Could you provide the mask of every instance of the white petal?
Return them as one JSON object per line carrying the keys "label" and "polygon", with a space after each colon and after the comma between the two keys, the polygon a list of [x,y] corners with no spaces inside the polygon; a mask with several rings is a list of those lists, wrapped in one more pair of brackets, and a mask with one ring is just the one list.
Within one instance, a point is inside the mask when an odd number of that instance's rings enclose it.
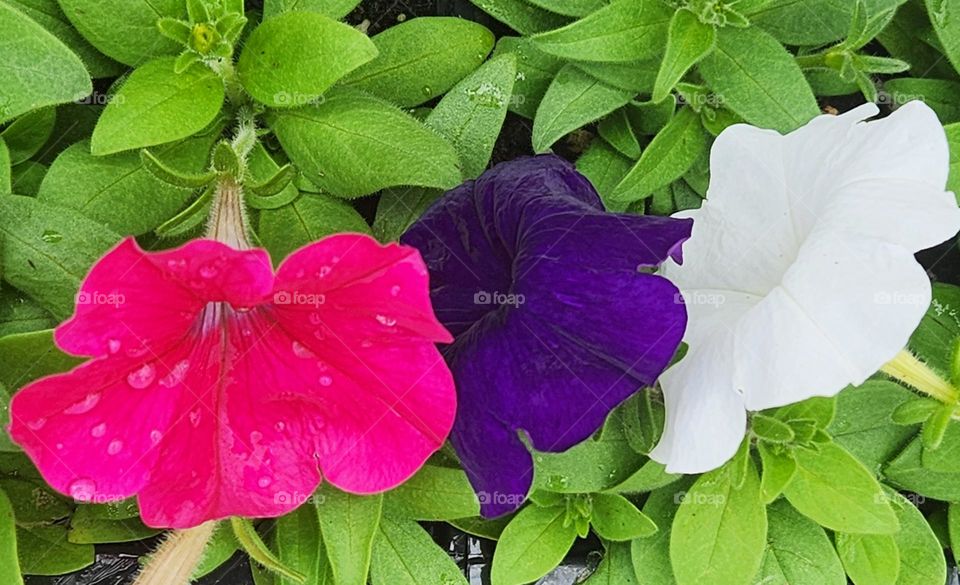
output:
{"label": "white petal", "polygon": [[709,343],[701,345],[662,375],[660,381],[664,393],[667,414],[663,434],[657,446],[650,454],[651,458],[666,465],[667,471],[675,473],[700,473],[720,466],[735,454],[745,435],[746,415],[741,397],[730,390],[733,373],[733,360],[729,359],[733,344],[732,334],[714,337]]}

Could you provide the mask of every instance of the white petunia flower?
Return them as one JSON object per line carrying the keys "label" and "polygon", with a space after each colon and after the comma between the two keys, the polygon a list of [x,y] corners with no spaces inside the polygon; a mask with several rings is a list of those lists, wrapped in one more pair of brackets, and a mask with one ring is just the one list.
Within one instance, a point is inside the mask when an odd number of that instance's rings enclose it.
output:
{"label": "white petunia flower", "polygon": [[837,393],[848,384],[860,384],[904,348],[931,300],[931,285],[913,253],[952,238],[960,228],[960,210],[952,193],[945,191],[949,162],[946,134],[933,111],[923,103],[910,102],[885,119],[862,123],[879,112],[871,103],[840,116],[820,116],[788,135],[744,125],[731,126],[718,137],[711,151],[711,183],[703,207],[674,215],[695,219],[692,236],[684,245],[682,266],[668,260],[662,272],[682,290],[689,314],[686,357],[661,376],[667,412],[664,434],[651,456],[673,472],[696,473],[719,467],[734,454],[745,436],[746,413]]}

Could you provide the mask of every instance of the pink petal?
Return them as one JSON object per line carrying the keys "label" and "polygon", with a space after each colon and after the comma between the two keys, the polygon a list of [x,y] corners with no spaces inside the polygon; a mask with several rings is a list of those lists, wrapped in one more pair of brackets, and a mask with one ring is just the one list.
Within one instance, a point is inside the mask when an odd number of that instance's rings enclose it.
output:
{"label": "pink petal", "polygon": [[[429,300],[427,271],[414,249],[394,244],[383,246],[365,235],[341,235],[328,238],[295,252],[279,269],[274,299],[278,324],[308,352],[316,356],[324,367],[312,396],[323,405],[319,462],[325,476],[338,487],[356,493],[370,493],[391,488],[411,476],[445,440],[452,425],[456,407],[456,397],[451,375],[433,341],[449,341],[450,336],[434,317]],[[325,295],[321,303],[309,304],[310,295]]]}
{"label": "pink petal", "polygon": [[208,240],[195,240],[175,250],[146,254],[132,238],[127,238],[95,264],[81,286],[74,316],[56,329],[56,341],[61,348],[76,355],[103,356],[122,352],[136,357],[147,352],[164,353],[170,343],[178,342],[196,321],[201,309],[210,301],[227,301],[236,306],[250,306],[263,300],[272,287],[272,272],[267,253],[262,250],[237,251],[221,243]]}
{"label": "pink petal", "polygon": [[417,249],[393,243],[382,245],[369,236],[358,234],[342,234],[329,237],[300,249],[289,256],[278,269],[273,299],[287,319],[308,320],[313,327],[322,322],[351,344],[378,341],[396,341],[410,337],[448,343],[453,339],[434,316],[429,294],[427,269]]}

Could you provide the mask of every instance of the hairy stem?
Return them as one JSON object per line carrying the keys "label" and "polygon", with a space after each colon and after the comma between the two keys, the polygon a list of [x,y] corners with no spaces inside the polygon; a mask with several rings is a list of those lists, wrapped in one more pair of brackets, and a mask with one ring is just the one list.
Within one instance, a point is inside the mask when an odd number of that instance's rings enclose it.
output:
{"label": "hairy stem", "polygon": [[152,556],[135,581],[133,585],[189,585],[191,577],[202,560],[205,549],[213,534],[216,522],[208,522],[194,528],[170,532]]}
{"label": "hairy stem", "polygon": [[245,250],[253,247],[250,242],[248,221],[246,209],[243,202],[243,189],[241,184],[231,177],[221,177],[218,181],[214,194],[206,234],[207,238],[219,241],[239,250]]}
{"label": "hairy stem", "polygon": [[908,350],[903,349],[891,361],[881,367],[881,371],[889,376],[906,384],[946,404],[956,404],[960,398],[960,393],[948,382]]}

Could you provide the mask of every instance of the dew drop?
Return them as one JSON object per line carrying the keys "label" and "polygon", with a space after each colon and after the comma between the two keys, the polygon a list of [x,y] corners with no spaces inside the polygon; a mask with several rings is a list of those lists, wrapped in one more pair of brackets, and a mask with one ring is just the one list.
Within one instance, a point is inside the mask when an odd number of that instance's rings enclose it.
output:
{"label": "dew drop", "polygon": [[312,312],[308,317],[311,324],[315,325],[319,325],[322,321],[322,316],[317,312]]}
{"label": "dew drop", "polygon": [[88,394],[83,400],[76,403],[64,410],[64,414],[78,415],[87,413],[94,408],[99,401],[101,396],[102,395],[98,392]]}
{"label": "dew drop", "polygon": [[91,429],[90,434],[94,437],[101,437],[105,435],[106,429],[106,423],[102,423],[95,426]]}
{"label": "dew drop", "polygon": [[60,242],[64,238],[62,234],[56,231],[47,229],[43,232],[41,236],[41,240],[47,243],[56,243]]}
{"label": "dew drop", "polygon": [[42,417],[35,420],[31,421],[27,423],[27,427],[31,430],[38,431],[44,427],[48,419]]}
{"label": "dew drop", "polygon": [[360,346],[363,348],[369,348],[373,346],[373,342],[370,340],[366,339],[361,341]]}
{"label": "dew drop", "polygon": [[184,359],[177,362],[171,370],[169,374],[161,379],[159,383],[162,387],[171,388],[182,382],[190,366],[189,360]]}
{"label": "dew drop", "polygon": [[318,382],[319,382],[321,386],[327,387],[331,385],[332,385],[333,381],[332,377],[327,375],[324,375],[319,378]]}
{"label": "dew drop", "polygon": [[127,381],[130,386],[136,389],[144,389],[150,386],[154,381],[156,374],[156,370],[154,366],[150,364],[144,364],[144,365],[130,373],[127,378]]}
{"label": "dew drop", "polygon": [[327,370],[329,367],[327,363],[323,361],[318,361],[316,364],[318,369],[322,372]]}
{"label": "dew drop", "polygon": [[262,433],[258,431],[253,431],[250,435],[250,439],[251,443],[255,444],[261,441],[263,437]]}
{"label": "dew drop", "polygon": [[93,500],[96,492],[96,485],[93,480],[85,478],[74,480],[68,487],[68,492],[73,499],[78,502],[89,502]]}
{"label": "dew drop", "polygon": [[326,277],[330,272],[331,271],[331,267],[327,266],[322,266],[319,271],[318,274],[319,277],[322,278]]}
{"label": "dew drop", "polygon": [[397,322],[396,318],[392,318],[385,315],[378,314],[376,317],[377,322],[384,326],[391,327],[395,326]]}
{"label": "dew drop", "polygon": [[300,358],[307,359],[314,358],[315,354],[309,349],[300,343],[295,340],[292,344],[292,350],[294,355]]}
{"label": "dew drop", "polygon": [[58,450],[62,450],[64,447],[63,443],[57,443],[56,445],[56,449]]}
{"label": "dew drop", "polygon": [[151,444],[155,445],[159,443],[163,436],[160,430],[155,429],[150,432],[149,438],[150,437]]}
{"label": "dew drop", "polygon": [[191,425],[195,428],[199,426],[201,417],[201,413],[199,409],[189,412],[189,418]]}
{"label": "dew drop", "polygon": [[121,349],[121,344],[120,340],[116,339],[108,339],[108,350],[110,354],[115,354]]}
{"label": "dew drop", "polygon": [[318,340],[323,341],[326,337],[326,333],[324,328],[320,327],[313,332],[314,337]]}
{"label": "dew drop", "polygon": [[260,488],[266,488],[272,483],[272,479],[270,477],[264,476],[260,478],[259,477],[257,484]]}
{"label": "dew drop", "polygon": [[393,285],[390,290],[390,295],[396,297],[399,293],[401,289],[402,288],[398,285]]}
{"label": "dew drop", "polygon": [[275,425],[275,429],[279,432],[280,432],[284,431],[286,427],[286,423],[282,421],[278,421]]}
{"label": "dew drop", "polygon": [[123,448],[123,443],[120,439],[115,439],[110,442],[107,449],[107,453],[110,455],[115,455],[119,453]]}
{"label": "dew drop", "polygon": [[211,279],[217,276],[219,272],[218,268],[212,265],[205,265],[199,269],[199,273],[201,277],[207,279]]}

